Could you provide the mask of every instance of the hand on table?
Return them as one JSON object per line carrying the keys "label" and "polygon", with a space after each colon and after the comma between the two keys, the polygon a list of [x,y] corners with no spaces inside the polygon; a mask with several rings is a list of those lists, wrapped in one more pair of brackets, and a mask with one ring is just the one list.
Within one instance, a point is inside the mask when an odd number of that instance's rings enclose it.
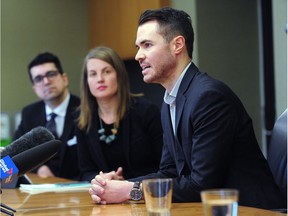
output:
{"label": "hand on table", "polygon": [[54,174],[53,173],[47,165],[44,165],[40,167],[37,171],[38,176],[42,178],[53,177],[54,177]]}
{"label": "hand on table", "polygon": [[100,204],[117,203],[121,203],[126,201],[130,199],[130,192],[132,188],[134,183],[132,182],[117,180],[111,180],[106,178],[105,179],[106,175],[100,172],[100,174],[95,177],[91,182],[92,186],[89,190],[89,194],[91,195],[92,200],[96,203]]}

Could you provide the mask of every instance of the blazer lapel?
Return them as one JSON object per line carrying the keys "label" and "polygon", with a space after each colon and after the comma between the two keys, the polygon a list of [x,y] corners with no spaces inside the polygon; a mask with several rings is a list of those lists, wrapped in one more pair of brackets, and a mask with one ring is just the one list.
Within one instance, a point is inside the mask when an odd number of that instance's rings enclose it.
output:
{"label": "blazer lapel", "polygon": [[[183,78],[178,91],[176,99],[176,114],[175,119],[176,141],[181,148],[181,156],[179,160],[181,161],[181,165],[180,169],[181,171],[184,167],[185,163],[190,167],[190,159],[191,145],[187,146],[184,145],[181,139],[181,125],[179,128],[179,124],[183,114],[183,112],[187,98],[185,94],[187,91],[198,69],[197,68],[192,62],[189,68],[188,68],[184,77]],[[177,155],[180,156],[180,153]]]}
{"label": "blazer lapel", "polygon": [[40,112],[40,116],[39,116],[37,125],[39,125],[45,127],[46,123],[46,116],[45,105],[43,101],[41,104]]}
{"label": "blazer lapel", "polygon": [[[181,119],[183,112],[183,111],[187,98],[185,94],[189,87],[195,74],[194,68],[196,68],[196,67],[192,62],[189,68],[188,68],[184,77],[183,78],[178,91],[176,98],[176,110],[175,123],[175,127],[177,138],[179,138],[178,135],[182,133],[179,131],[178,131],[180,119]],[[181,140],[180,141],[181,143]]]}
{"label": "blazer lapel", "polygon": [[169,149],[170,152],[174,159],[176,167],[179,175],[183,169],[185,164],[185,160],[182,147],[177,137],[178,136],[175,136],[173,131],[169,105],[163,103],[162,108],[162,114],[163,130],[165,134],[166,137],[165,141],[166,139],[168,143],[166,144]]}
{"label": "blazer lapel", "polygon": [[66,142],[67,141],[70,139],[72,139],[75,134],[74,127],[76,123],[75,121],[75,117],[73,115],[75,111],[75,105],[74,105],[72,100],[72,96],[71,95],[70,100],[67,108],[64,125],[63,132],[60,138],[62,140]]}
{"label": "blazer lapel", "polygon": [[63,132],[60,138],[59,138],[63,143],[62,147],[61,147],[63,150],[60,155],[61,161],[63,161],[66,151],[67,147],[67,142],[72,139],[76,136],[75,131],[75,124],[77,124],[75,119],[76,119],[74,115],[76,114],[75,111],[75,110],[78,105],[77,103],[76,105],[76,101],[72,95],[71,94],[68,106],[66,112],[64,124]]}
{"label": "blazer lapel", "polygon": [[72,116],[66,114],[65,119],[64,127],[62,135],[61,135],[60,139],[66,142],[67,141],[70,139],[72,139],[71,135],[72,133],[72,136],[75,135],[73,129],[74,131],[74,126],[72,125],[76,124],[72,121],[74,121],[72,117]]}
{"label": "blazer lapel", "polygon": [[179,124],[183,111],[184,106],[186,101],[186,97],[182,94],[178,94],[180,93],[178,91],[176,102],[176,108],[175,121],[175,125],[176,135],[175,135],[178,140],[179,136],[178,138],[178,132]]}

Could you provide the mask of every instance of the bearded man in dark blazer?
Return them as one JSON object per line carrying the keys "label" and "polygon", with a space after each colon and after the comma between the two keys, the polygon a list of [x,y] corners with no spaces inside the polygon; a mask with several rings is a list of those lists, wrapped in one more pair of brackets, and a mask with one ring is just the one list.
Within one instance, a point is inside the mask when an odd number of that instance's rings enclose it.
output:
{"label": "bearded man in dark blazer", "polygon": [[118,176],[113,173],[104,175],[101,173],[92,180],[92,187],[88,190],[94,203],[118,203],[133,199],[133,193],[128,193],[138,186],[135,182],[150,178],[173,178],[173,202],[201,202],[200,194],[204,189],[227,188],[234,188],[239,190],[239,205],[270,209],[281,207],[282,202],[279,188],[275,183],[267,162],[262,153],[255,136],[252,121],[240,100],[227,85],[200,71],[192,61],[192,56],[194,35],[190,17],[186,12],[170,8],[163,8],[154,10],[147,10],[140,16],[136,40],[137,53],[135,58],[141,66],[144,81],[148,83],[160,83],[166,90],[161,112],[161,118],[163,130],[163,145],[162,156],[158,172],[149,174],[129,181],[120,181]]}
{"label": "bearded man in dark blazer", "polygon": [[44,177],[56,176],[71,179],[78,179],[79,175],[77,149],[77,144],[75,135],[76,119],[75,109],[80,105],[80,99],[74,95],[70,94],[68,87],[69,82],[67,74],[63,70],[60,61],[56,55],[46,52],[38,55],[32,60],[28,66],[29,77],[32,83],[34,91],[40,100],[23,108],[21,114],[21,122],[14,135],[14,139],[18,138],[35,127],[47,125],[47,122],[51,119],[52,113],[56,116],[54,119],[56,127],[54,127],[55,131],[52,131],[56,139],[62,140],[62,146],[56,155],[44,164],[34,170],[39,176]]}

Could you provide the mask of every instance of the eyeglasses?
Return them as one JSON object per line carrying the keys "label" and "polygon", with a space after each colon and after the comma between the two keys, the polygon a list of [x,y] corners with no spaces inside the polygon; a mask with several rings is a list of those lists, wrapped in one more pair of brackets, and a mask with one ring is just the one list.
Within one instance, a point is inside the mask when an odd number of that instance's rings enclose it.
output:
{"label": "eyeglasses", "polygon": [[34,84],[38,84],[38,85],[42,83],[45,77],[46,78],[50,80],[50,81],[55,79],[56,77],[59,73],[58,71],[49,71],[44,75],[45,76],[39,75],[32,79]]}

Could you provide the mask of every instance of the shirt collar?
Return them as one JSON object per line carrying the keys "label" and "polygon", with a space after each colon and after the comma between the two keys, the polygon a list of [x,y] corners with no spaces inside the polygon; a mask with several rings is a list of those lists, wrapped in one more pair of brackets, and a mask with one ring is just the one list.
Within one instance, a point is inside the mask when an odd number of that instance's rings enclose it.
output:
{"label": "shirt collar", "polygon": [[172,89],[171,93],[168,93],[167,90],[165,91],[164,100],[165,103],[170,105],[174,103],[179,89],[181,83],[183,78],[187,71],[187,70],[191,64],[191,61],[185,68],[178,79],[177,80],[173,88]]}
{"label": "shirt collar", "polygon": [[63,102],[59,105],[53,110],[47,105],[45,105],[46,117],[48,117],[52,112],[56,114],[57,114],[57,116],[65,117],[67,108],[69,103],[70,98],[70,94],[69,92]]}

